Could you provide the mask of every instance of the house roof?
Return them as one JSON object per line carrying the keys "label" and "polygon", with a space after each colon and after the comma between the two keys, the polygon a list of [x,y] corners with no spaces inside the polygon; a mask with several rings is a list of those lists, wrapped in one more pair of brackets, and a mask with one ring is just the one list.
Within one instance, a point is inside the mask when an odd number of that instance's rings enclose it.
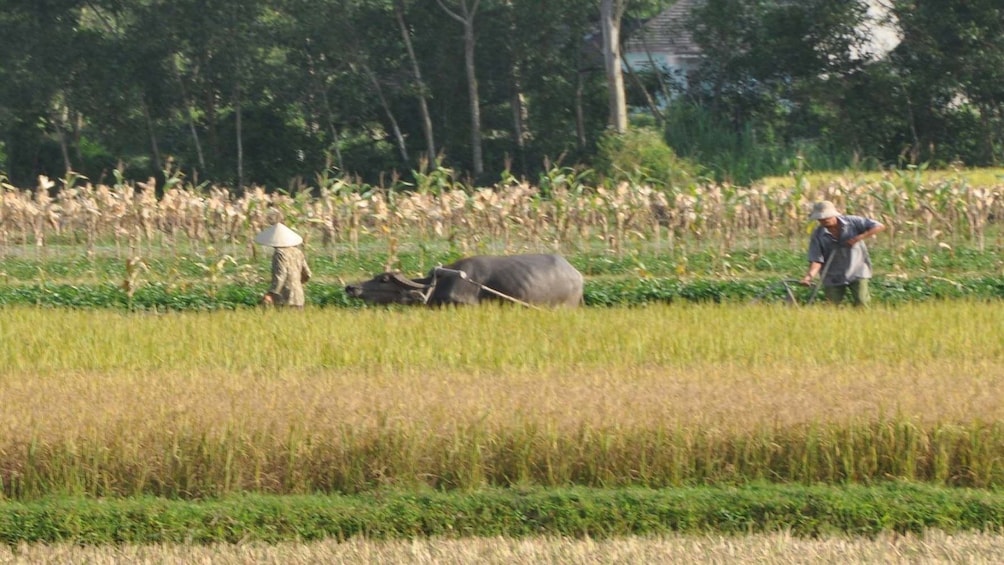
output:
{"label": "house roof", "polygon": [[647,50],[652,53],[663,53],[678,56],[696,56],[700,55],[700,49],[694,41],[688,26],[688,22],[695,0],[678,0],[673,5],[662,12],[646,21],[637,29],[631,32],[624,48],[624,52],[643,52]]}

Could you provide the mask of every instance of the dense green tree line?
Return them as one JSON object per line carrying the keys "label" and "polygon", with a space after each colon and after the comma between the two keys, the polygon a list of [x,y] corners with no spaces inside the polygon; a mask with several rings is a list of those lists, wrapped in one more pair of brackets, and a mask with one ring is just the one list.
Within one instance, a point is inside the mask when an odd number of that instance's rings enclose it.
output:
{"label": "dense green tree line", "polygon": [[[969,165],[993,165],[1004,159],[1004,5],[994,0],[955,1],[901,0],[859,2],[736,0],[705,0],[694,13],[693,32],[706,57],[698,76],[699,87],[690,91],[697,103],[677,112],[678,126],[669,130],[675,146],[686,154],[702,155],[706,163],[731,172],[754,168],[773,171],[798,150],[816,157],[817,165],[842,166],[863,161],[883,166],[930,163],[942,166],[959,162]],[[882,26],[895,31],[897,42],[887,54],[876,49],[873,40]],[[699,123],[721,135],[691,135]]]}
{"label": "dense green tree line", "polygon": [[[617,80],[603,49],[604,40],[629,36],[627,24],[658,12],[673,0],[0,0],[0,169],[14,185],[32,185],[37,174],[61,177],[70,169],[99,181],[119,169],[131,179],[180,168],[190,180],[286,188],[329,168],[377,183],[424,168],[447,167],[459,176],[480,182],[496,180],[503,169],[531,178],[555,163],[592,165],[608,126],[621,131],[620,102],[608,85]],[[807,156],[815,166],[922,163],[984,165],[1004,161],[1004,8],[995,0],[890,0],[888,13],[899,30],[900,43],[883,57],[868,57],[867,1],[700,0],[688,25],[705,58],[667,107],[653,110],[646,104],[670,79],[638,68],[625,84],[634,124],[653,122],[663,129],[671,147],[719,177],[742,180],[792,167],[793,155]],[[619,34],[603,33],[602,23],[621,27]]]}

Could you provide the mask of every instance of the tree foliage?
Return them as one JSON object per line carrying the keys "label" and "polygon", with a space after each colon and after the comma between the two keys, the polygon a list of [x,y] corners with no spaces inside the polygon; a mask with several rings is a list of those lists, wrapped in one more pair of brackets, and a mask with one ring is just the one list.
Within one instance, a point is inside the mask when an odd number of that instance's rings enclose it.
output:
{"label": "tree foliage", "polygon": [[[992,0],[935,2],[928,0],[899,0],[892,3],[764,0],[705,0],[694,10],[692,26],[705,58],[689,87],[690,100],[715,131],[729,130],[734,138],[756,137],[760,146],[806,151],[806,145],[846,159],[847,164],[867,160],[884,165],[963,162],[970,165],[998,164],[1002,159],[1004,84],[1004,7]],[[869,52],[876,27],[897,31],[899,42],[889,54]],[[887,4],[884,15],[874,7]]]}
{"label": "tree foliage", "polygon": [[[333,170],[373,183],[441,164],[463,176],[484,171],[484,181],[504,170],[532,178],[556,161],[591,165],[611,117],[609,80],[601,46],[601,3],[594,0],[480,0],[46,0],[5,0],[0,15],[0,169],[14,184],[31,185],[38,173],[60,178],[70,169],[98,181],[117,170],[134,179],[180,170],[192,180],[293,189],[320,171]],[[830,162],[995,164],[1004,158],[1004,9],[995,0],[890,0],[888,15],[899,31],[900,43],[884,57],[865,57],[867,1],[698,0],[690,27],[703,52],[703,64],[684,94],[659,111],[668,121],[667,139],[677,152],[733,179],[779,172],[796,152],[828,155]],[[673,0],[618,0],[625,21],[648,17],[673,4]],[[626,81],[627,101],[652,101],[637,94],[644,81]],[[444,7],[463,19],[466,6],[471,26],[457,24]],[[634,119],[652,105],[628,110]]]}

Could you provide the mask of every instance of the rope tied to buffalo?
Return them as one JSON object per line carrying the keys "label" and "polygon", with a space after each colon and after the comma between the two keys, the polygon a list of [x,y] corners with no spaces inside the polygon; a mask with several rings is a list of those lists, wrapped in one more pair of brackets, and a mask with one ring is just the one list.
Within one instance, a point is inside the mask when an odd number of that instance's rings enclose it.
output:
{"label": "rope tied to buffalo", "polygon": [[542,309],[522,300],[501,292],[475,280],[471,279],[467,273],[461,270],[446,268],[438,265],[433,271],[433,281],[429,286],[427,291],[423,295],[424,303],[427,304],[438,282],[438,274],[441,272],[449,273],[457,275],[461,279],[475,285],[480,289],[482,289],[498,297],[525,307],[537,310]]}

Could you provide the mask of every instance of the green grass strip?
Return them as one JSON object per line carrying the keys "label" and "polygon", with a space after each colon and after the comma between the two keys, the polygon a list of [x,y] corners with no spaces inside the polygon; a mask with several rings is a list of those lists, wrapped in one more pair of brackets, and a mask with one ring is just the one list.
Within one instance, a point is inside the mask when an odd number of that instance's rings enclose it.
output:
{"label": "green grass strip", "polygon": [[800,536],[835,534],[872,535],[884,532],[920,532],[932,528],[950,532],[969,530],[999,532],[1004,524],[1004,491],[961,489],[906,483],[890,483],[876,486],[849,485],[844,487],[783,485],[758,485],[733,488],[619,489],[494,489],[469,492],[388,492],[349,496],[276,496],[242,495],[218,500],[186,501],[151,498],[103,499],[48,499],[25,503],[0,503],[0,539],[5,544],[69,542],[83,544],[136,543],[199,543],[253,541],[272,542],[362,536],[379,539],[436,536],[560,536],[604,538],[629,535],[725,533],[734,534],[787,531]]}

